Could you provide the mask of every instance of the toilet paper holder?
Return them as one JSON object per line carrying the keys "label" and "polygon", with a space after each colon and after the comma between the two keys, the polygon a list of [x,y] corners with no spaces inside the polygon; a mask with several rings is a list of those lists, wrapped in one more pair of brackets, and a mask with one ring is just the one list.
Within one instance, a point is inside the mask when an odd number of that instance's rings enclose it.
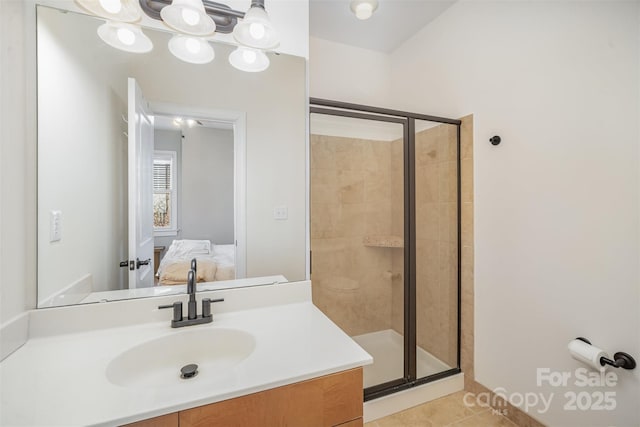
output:
{"label": "toilet paper holder", "polygon": [[[613,357],[614,361],[606,357],[600,357],[600,363],[602,366],[607,365],[617,368],[621,368],[629,370],[633,370],[636,366],[636,362],[634,358],[627,353],[623,352],[616,352]],[[588,339],[581,337],[577,337],[576,339],[584,342],[590,345],[593,345]]]}

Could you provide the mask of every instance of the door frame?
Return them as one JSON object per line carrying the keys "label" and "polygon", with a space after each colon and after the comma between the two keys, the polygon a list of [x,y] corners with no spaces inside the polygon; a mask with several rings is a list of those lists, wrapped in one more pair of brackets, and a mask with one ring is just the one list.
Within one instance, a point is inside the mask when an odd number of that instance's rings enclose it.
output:
{"label": "door frame", "polygon": [[234,152],[234,235],[236,248],[235,271],[237,279],[246,278],[246,255],[247,251],[246,234],[246,113],[242,111],[215,109],[206,109],[190,107],[178,104],[150,102],[152,113],[160,115],[177,115],[197,119],[231,124],[233,128]]}

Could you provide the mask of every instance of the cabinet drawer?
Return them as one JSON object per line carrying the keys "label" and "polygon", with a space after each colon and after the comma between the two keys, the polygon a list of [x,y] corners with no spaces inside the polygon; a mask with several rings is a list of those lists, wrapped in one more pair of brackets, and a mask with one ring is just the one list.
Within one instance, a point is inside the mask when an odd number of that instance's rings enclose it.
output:
{"label": "cabinet drawer", "polygon": [[[362,417],[363,405],[362,368],[358,368],[241,397],[179,412],[179,427],[231,427],[288,426],[323,427],[334,426],[354,421]],[[361,419],[359,424],[346,424],[350,426],[363,425]]]}

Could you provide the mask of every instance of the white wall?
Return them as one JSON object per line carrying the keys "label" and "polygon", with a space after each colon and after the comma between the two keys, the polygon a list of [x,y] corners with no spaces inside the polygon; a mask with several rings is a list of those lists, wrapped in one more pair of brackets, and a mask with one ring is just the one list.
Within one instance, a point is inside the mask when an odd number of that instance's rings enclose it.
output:
{"label": "white wall", "polygon": [[387,103],[391,81],[391,65],[388,54],[311,37],[309,41],[311,54],[309,58],[309,76],[310,96],[319,98],[379,106]]}
{"label": "white wall", "polygon": [[[550,2],[460,1],[392,54],[392,107],[453,117],[474,113],[475,143],[475,368],[477,380],[490,388],[504,387],[508,395],[515,392],[556,393],[550,410],[542,415],[533,410],[529,413],[549,425],[575,426],[640,425],[640,370],[619,372],[619,386],[607,390],[616,391],[616,411],[564,411],[565,393],[601,390],[573,386],[556,388],[536,385],[536,368],[573,372],[582,365],[570,358],[565,345],[575,336],[585,336],[610,352],[625,351],[640,359],[638,250],[639,190],[638,182],[639,108],[639,23],[638,2]],[[504,142],[496,148],[487,142],[494,133],[501,136]]]}
{"label": "white wall", "polygon": [[181,208],[179,213],[182,218],[182,239],[205,239],[217,244],[234,244],[234,138],[232,130],[216,129],[198,126],[185,129],[182,144],[183,161],[181,193]]}
{"label": "white wall", "polygon": [[[39,49],[38,64],[41,70],[56,70],[56,72],[41,72],[38,76],[38,278],[38,302],[43,301],[87,274],[92,274],[93,291],[121,289],[123,277],[118,266],[120,261],[128,258],[127,215],[127,151],[126,124],[122,118],[128,109],[122,97],[122,88],[127,76],[123,68],[114,63],[116,58],[109,51],[101,52],[82,48],[87,41],[64,36],[66,23],[56,19],[61,13],[50,9],[43,9],[38,24]],[[49,213],[54,210],[62,211],[62,240],[50,243],[49,228]],[[61,104],[64,100],[73,101],[72,105]],[[79,20],[77,26],[87,25]]]}
{"label": "white wall", "polygon": [[0,99],[0,295],[0,324],[35,305],[35,258],[32,251],[35,246],[35,231],[28,228],[36,222],[31,210],[28,215],[27,206],[32,206],[35,195],[32,176],[33,168],[29,167],[30,146],[25,142],[29,134],[27,123],[33,125],[32,121],[28,122],[27,97],[30,93],[25,80],[27,65],[26,48],[28,44],[25,25],[26,18],[22,3],[18,1],[1,1],[0,6]]}

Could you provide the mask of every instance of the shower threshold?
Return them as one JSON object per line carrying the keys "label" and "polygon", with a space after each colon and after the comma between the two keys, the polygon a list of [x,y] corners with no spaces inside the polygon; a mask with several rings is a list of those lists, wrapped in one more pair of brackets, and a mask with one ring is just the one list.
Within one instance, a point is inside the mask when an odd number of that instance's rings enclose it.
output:
{"label": "shower threshold", "polygon": [[[404,377],[404,339],[402,335],[391,329],[369,333],[351,337],[356,342],[373,357],[374,363],[363,368],[364,388],[366,388]],[[418,377],[424,377],[449,370],[451,367],[423,349],[418,346],[416,356]]]}

